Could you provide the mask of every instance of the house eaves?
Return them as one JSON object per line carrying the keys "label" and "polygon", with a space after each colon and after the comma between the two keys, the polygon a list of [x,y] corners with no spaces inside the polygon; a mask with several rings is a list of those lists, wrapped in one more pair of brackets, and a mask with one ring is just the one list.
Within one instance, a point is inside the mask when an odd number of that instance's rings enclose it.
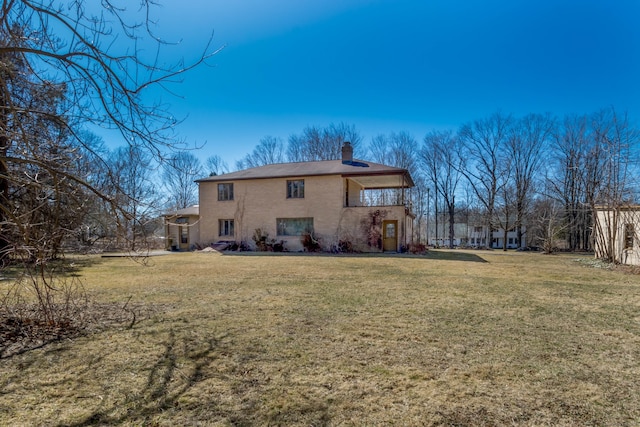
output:
{"label": "house eaves", "polygon": [[194,205],[189,207],[177,210],[172,212],[164,213],[163,216],[168,217],[194,216],[198,216],[199,214],[199,205]]}
{"label": "house eaves", "polygon": [[414,187],[414,182],[406,169],[392,167],[376,163],[355,160],[345,163],[340,160],[305,162],[273,164],[209,177],[197,180],[198,183],[211,182],[223,182],[243,180],[302,177],[336,175],[352,179],[369,188]]}

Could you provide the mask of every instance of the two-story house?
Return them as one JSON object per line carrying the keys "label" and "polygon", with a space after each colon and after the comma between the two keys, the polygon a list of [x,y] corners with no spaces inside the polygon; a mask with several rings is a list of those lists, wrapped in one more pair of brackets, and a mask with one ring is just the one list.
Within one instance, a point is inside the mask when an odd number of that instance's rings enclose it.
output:
{"label": "two-story house", "polygon": [[[506,243],[504,229],[496,229],[492,230],[491,235],[492,235],[490,247],[496,249],[504,249],[506,244],[506,249],[511,249],[526,248],[526,226],[521,226],[522,238],[519,242],[517,230],[514,228],[507,230]],[[468,236],[467,240],[469,245],[475,247],[487,247],[487,235],[489,234],[486,226],[482,225],[473,225],[468,227]]]}
{"label": "two-story house", "polygon": [[220,241],[233,241],[253,245],[252,237],[257,229],[275,239],[283,242],[289,251],[302,251],[301,235],[311,232],[325,251],[345,242],[358,251],[398,251],[409,244],[413,233],[413,216],[407,203],[409,190],[414,184],[408,170],[354,159],[352,146],[347,141],[343,146],[341,160],[272,164],[199,179],[199,242],[204,246]]}

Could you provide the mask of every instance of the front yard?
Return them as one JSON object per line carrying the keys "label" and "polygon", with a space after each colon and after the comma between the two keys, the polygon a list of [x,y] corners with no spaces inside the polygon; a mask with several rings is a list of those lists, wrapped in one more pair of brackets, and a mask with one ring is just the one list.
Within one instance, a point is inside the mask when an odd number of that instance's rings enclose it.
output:
{"label": "front yard", "polygon": [[223,426],[290,425],[639,425],[640,415],[640,276],[594,267],[589,256],[485,251],[431,251],[425,256],[226,255],[211,253],[180,253],[152,258],[147,266],[125,259],[93,259],[77,272],[94,300],[146,308],[135,321],[78,338],[68,339],[0,360],[0,425],[218,425]]}

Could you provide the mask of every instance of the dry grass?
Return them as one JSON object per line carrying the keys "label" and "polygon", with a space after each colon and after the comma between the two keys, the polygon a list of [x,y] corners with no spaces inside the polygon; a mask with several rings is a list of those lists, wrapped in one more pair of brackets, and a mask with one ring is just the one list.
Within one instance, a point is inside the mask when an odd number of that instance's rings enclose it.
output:
{"label": "dry grass", "polygon": [[0,425],[208,425],[231,426],[268,425],[577,425],[639,425],[640,416],[640,276],[598,268],[574,255],[546,256],[525,253],[432,251],[425,257],[259,256],[221,256],[210,253],[175,254],[156,258],[146,267],[125,259],[99,260],[80,270],[87,289],[101,303],[145,302],[164,309],[129,328],[114,328],[0,360]]}

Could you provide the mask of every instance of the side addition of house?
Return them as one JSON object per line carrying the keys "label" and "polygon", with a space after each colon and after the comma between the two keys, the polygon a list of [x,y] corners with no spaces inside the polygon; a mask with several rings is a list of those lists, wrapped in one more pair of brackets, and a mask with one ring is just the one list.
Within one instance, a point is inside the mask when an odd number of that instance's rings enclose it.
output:
{"label": "side addition of house", "polygon": [[352,146],[347,141],[342,148],[342,160],[273,164],[206,178],[199,180],[200,244],[207,245],[222,241],[242,242],[252,245],[254,233],[258,230],[285,244],[285,248],[291,251],[303,250],[301,235],[312,232],[326,251],[346,242],[357,251],[398,251],[410,244],[413,233],[413,215],[408,204],[408,192],[414,184],[407,170],[354,159]]}
{"label": "side addition of house", "polygon": [[199,206],[195,205],[186,208],[164,214],[165,238],[165,250],[189,250],[199,241]]}

